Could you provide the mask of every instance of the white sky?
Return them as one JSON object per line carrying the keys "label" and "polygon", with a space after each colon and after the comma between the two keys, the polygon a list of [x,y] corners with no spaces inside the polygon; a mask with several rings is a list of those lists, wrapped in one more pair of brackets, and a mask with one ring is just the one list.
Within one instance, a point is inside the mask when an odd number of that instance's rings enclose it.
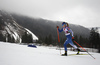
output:
{"label": "white sky", "polygon": [[67,21],[69,23],[80,25],[87,27],[100,27],[100,0],[0,0],[0,9],[6,10],[7,11],[16,13],[25,15],[33,17],[37,17],[51,20],[58,21]]}

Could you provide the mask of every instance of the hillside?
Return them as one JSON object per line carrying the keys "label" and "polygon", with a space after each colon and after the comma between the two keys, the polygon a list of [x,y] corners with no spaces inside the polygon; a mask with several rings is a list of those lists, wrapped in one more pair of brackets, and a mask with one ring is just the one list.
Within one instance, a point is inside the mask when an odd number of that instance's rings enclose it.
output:
{"label": "hillside", "polygon": [[[41,46],[37,46],[37,48],[26,47],[28,46],[26,45],[12,44],[10,43],[0,42],[0,65],[100,65],[100,54],[98,53],[96,53],[88,52],[91,53],[96,59],[91,58],[89,55],[84,55],[70,56],[65,57],[67,56],[61,56],[58,49],[57,51],[55,48],[56,47],[49,47]],[[74,54],[77,52],[69,51],[68,50],[68,54]],[[80,52],[86,54],[88,53],[82,52]],[[63,49],[62,52],[63,54]]]}
{"label": "hillside", "polygon": [[[47,20],[40,18],[34,18],[20,15],[12,14],[12,15],[15,19],[18,24],[22,25],[22,26],[27,28],[33,32],[40,38],[40,37],[45,38],[47,36],[52,35],[52,36],[55,40],[57,37],[57,33],[56,30],[57,32],[56,27],[57,25],[61,27],[59,28],[63,27],[61,26],[61,22],[59,21],[55,21]],[[90,33],[90,30],[89,29],[79,25],[69,24],[70,27],[73,31],[75,36],[76,34],[79,38],[80,35],[85,38],[88,38]],[[63,32],[60,37],[64,37],[64,36]]]}
{"label": "hillside", "polygon": [[16,23],[16,22],[12,16],[13,15],[9,14],[6,12],[0,10],[0,41],[10,42],[15,43],[13,42],[18,43],[23,43],[21,42],[25,43],[32,42],[35,40],[39,40],[38,39],[31,31],[26,28],[25,28],[22,26]]}

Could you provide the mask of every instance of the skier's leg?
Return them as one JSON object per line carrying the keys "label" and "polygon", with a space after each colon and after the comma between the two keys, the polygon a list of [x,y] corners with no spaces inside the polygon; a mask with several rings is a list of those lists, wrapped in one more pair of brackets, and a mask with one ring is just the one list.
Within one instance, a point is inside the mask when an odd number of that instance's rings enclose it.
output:
{"label": "skier's leg", "polygon": [[79,54],[80,50],[76,45],[75,46],[71,40],[69,44],[72,46],[78,51],[77,54]]}
{"label": "skier's leg", "polygon": [[69,44],[76,49],[77,49],[77,46],[75,45],[74,44],[71,40]]}
{"label": "skier's leg", "polygon": [[69,40],[67,39],[64,44],[64,48],[66,52],[67,50],[67,46],[66,46],[69,42]]}
{"label": "skier's leg", "polygon": [[67,56],[67,45],[69,42],[68,37],[64,44],[65,53],[61,55],[63,56]]}
{"label": "skier's leg", "polygon": [[70,34],[69,39],[69,44],[75,48],[76,50],[77,48],[77,46],[73,44],[75,43],[72,42],[72,36]]}
{"label": "skier's leg", "polygon": [[63,55],[66,55],[67,57],[67,45],[70,41],[70,35],[65,36],[67,37],[67,39],[64,44],[65,54],[61,54]]}
{"label": "skier's leg", "polygon": [[64,48],[66,52],[67,50],[67,46],[66,46],[70,41],[70,37],[72,36],[68,35],[67,36],[66,35],[67,39],[64,44]]}

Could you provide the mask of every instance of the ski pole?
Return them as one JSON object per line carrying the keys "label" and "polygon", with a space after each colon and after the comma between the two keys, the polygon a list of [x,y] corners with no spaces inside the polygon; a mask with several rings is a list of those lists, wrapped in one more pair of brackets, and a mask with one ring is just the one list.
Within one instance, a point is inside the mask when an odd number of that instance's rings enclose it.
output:
{"label": "ski pole", "polygon": [[74,41],[77,45],[81,47],[85,52],[86,50],[75,41]]}
{"label": "ski pole", "polygon": [[59,33],[58,28],[57,29],[58,40],[60,52],[61,55],[60,43]]}
{"label": "ski pole", "polygon": [[87,51],[80,45],[74,40],[75,43],[79,46],[85,51],[86,51],[92,58],[97,59],[95,58]]}
{"label": "ski pole", "polygon": [[58,40],[59,44],[60,42],[59,33],[58,28],[57,28]]}

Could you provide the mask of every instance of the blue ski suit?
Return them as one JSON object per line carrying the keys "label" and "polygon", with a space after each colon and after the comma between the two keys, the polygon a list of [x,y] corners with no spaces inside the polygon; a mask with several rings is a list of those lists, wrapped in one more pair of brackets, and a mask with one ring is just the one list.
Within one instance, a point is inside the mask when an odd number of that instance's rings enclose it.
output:
{"label": "blue ski suit", "polygon": [[67,50],[67,46],[65,45],[69,44],[75,48],[76,50],[77,48],[77,46],[73,44],[72,40],[73,32],[70,28],[66,26],[67,27],[60,29],[62,30],[58,29],[60,33],[61,32],[64,31],[67,38],[65,42],[64,43],[64,48],[66,52]]}

